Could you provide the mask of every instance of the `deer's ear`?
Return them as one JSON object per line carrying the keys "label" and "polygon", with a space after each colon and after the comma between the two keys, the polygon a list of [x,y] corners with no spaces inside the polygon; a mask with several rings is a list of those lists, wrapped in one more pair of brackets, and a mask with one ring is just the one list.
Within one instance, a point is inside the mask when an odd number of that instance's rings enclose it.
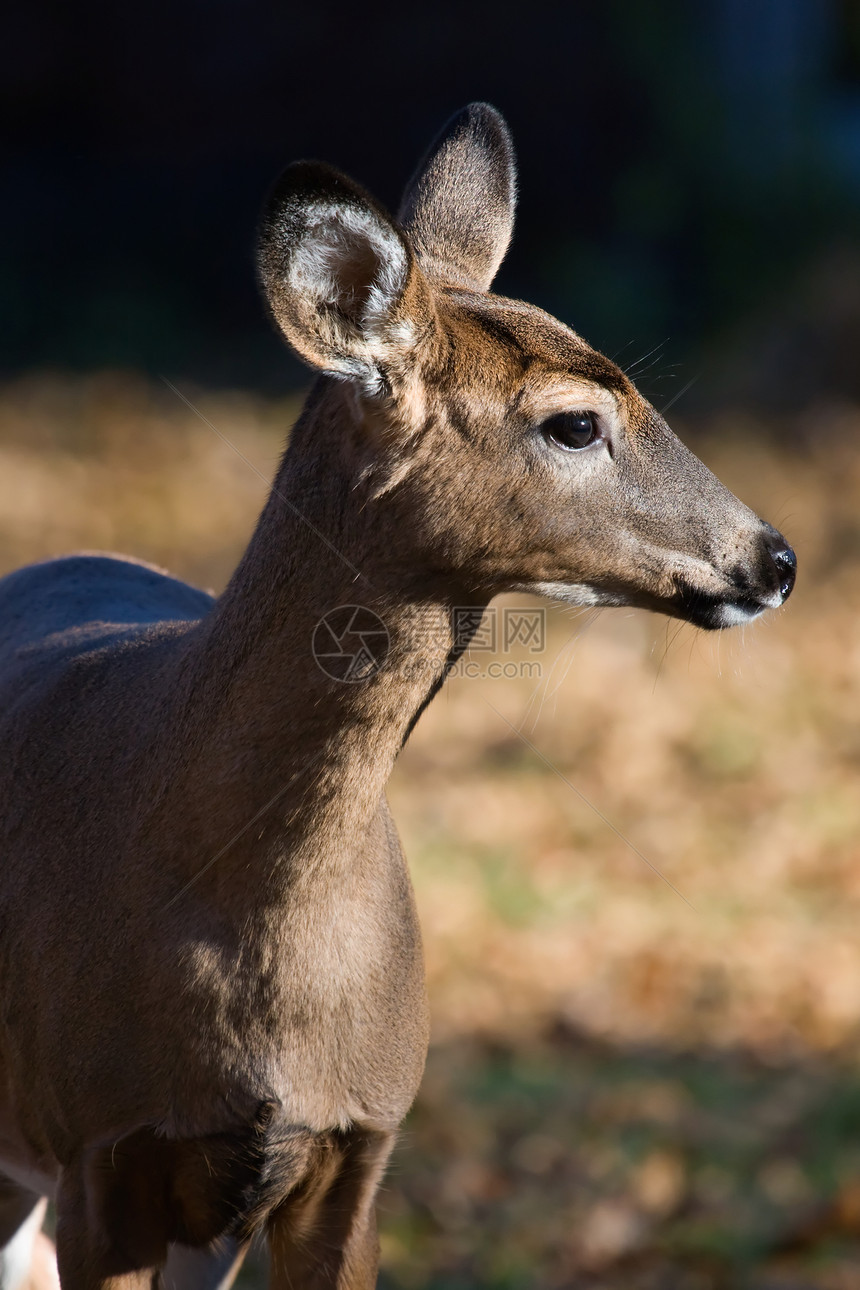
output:
{"label": "deer's ear", "polygon": [[495,109],[484,103],[472,103],[454,116],[445,126],[406,189],[398,217],[411,242],[421,266],[430,278],[475,290],[487,291],[504,257],[511,238],[515,205],[515,163],[513,147],[506,123]]}
{"label": "deer's ear", "polygon": [[266,299],[276,322],[293,348],[311,365],[334,374],[373,381],[377,363],[384,357],[399,316],[399,309],[410,274],[418,272],[406,240],[383,209],[357,185],[332,168],[314,162],[300,162],[288,167],[273,189],[263,213],[258,242],[258,271]]}

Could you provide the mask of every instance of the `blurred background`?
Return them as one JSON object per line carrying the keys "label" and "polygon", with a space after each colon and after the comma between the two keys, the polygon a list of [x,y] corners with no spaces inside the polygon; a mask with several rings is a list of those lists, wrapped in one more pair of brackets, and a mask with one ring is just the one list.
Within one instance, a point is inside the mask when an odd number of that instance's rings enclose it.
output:
{"label": "blurred background", "polygon": [[[217,591],[243,549],[308,378],[270,330],[253,283],[254,224],[265,190],[285,162],[306,155],[336,163],[393,207],[418,158],[447,115],[470,99],[489,99],[508,117],[521,158],[518,232],[497,288],[550,309],[627,368],[722,479],[790,537],[800,556],[799,586],[784,612],[743,631],[707,636],[635,612],[577,616],[551,608],[537,676],[454,679],[422,720],[396,771],[390,794],[413,870],[424,927],[434,1030],[427,1076],[381,1198],[384,1286],[398,1288],[844,1290],[860,1285],[860,791],[860,6],[852,0],[681,0],[455,5],[212,3],[184,0],[140,6],[34,0],[9,17],[0,59],[4,141],[0,211],[0,569],[82,547],[125,550]],[[161,382],[166,375],[226,438],[220,438]],[[259,1259],[242,1275],[246,1286],[262,1285]]]}

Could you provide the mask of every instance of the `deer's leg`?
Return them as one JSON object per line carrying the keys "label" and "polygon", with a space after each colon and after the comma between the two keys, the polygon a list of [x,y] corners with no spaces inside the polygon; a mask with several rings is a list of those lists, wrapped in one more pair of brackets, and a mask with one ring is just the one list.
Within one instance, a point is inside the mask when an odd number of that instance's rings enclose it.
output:
{"label": "deer's leg", "polygon": [[47,1200],[0,1175],[0,1285],[0,1290],[55,1290],[59,1286],[53,1245],[41,1232]]}
{"label": "deer's leg", "polygon": [[[62,1173],[57,1203],[57,1246],[62,1290],[141,1290],[164,1285],[160,1270],[167,1266],[177,1289],[218,1290],[229,1285],[241,1259],[240,1246],[221,1242],[241,1216],[262,1175],[264,1134],[272,1109],[261,1105],[258,1121],[232,1131],[195,1139],[175,1140],[159,1136],[151,1126],[143,1126],[111,1144],[88,1147]],[[175,1254],[173,1265],[168,1260],[173,1244],[188,1248]]]}
{"label": "deer's leg", "polygon": [[35,1212],[38,1218],[33,1229],[32,1255],[29,1280],[23,1285],[22,1290],[60,1290],[60,1284],[57,1263],[56,1251],[53,1241],[40,1229],[48,1201],[43,1200]]}
{"label": "deer's leg", "polygon": [[[117,1246],[94,1211],[92,1192],[87,1186],[86,1169],[79,1160],[63,1171],[57,1198],[57,1257],[62,1290],[152,1290],[157,1283],[158,1262],[153,1258],[146,1267],[143,1254],[148,1234],[145,1222],[141,1236],[141,1249],[129,1255]],[[135,1216],[130,1214],[128,1222],[133,1222]]]}
{"label": "deer's leg", "polygon": [[395,1138],[391,1133],[353,1131],[338,1135],[308,1182],[273,1213],[268,1226],[271,1290],[371,1290],[376,1285],[379,1255],[374,1198]]}

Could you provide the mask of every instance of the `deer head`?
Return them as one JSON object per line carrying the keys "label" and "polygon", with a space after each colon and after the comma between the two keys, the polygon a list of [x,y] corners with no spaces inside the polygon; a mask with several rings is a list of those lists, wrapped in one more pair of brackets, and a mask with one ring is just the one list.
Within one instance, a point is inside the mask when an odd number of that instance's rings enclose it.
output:
{"label": "deer head", "polygon": [[620,369],[564,324],[534,306],[492,295],[489,288],[511,238],[515,195],[512,145],[504,121],[490,106],[473,103],[449,122],[408,186],[396,222],[356,184],[325,165],[299,162],[287,169],[268,200],[259,241],[259,272],[274,320],[298,354],[327,377],[312,402],[316,415],[295,436],[292,452],[321,454],[349,484],[361,508],[373,507],[376,575],[475,599],[514,589],[543,594],[576,605],[636,605],[658,610],[710,629],[745,622],[784,602],[794,585],[796,557],[781,535],[737,500],[681,442]]}

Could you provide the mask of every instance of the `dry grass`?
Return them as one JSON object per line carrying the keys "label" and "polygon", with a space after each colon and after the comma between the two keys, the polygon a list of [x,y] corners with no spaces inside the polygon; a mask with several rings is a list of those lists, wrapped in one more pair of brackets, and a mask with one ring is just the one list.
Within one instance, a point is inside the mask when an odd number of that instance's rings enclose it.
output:
{"label": "dry grass", "polygon": [[[813,439],[791,452],[752,424],[714,424],[700,449],[710,465],[755,508],[784,528],[799,550],[798,591],[784,612],[743,632],[706,636],[642,615],[611,611],[594,620],[550,609],[541,681],[454,679],[426,715],[397,768],[390,794],[413,870],[423,922],[436,1038],[427,1077],[384,1201],[384,1252],[389,1284],[408,1286],[852,1286],[860,1239],[860,1100],[853,1072],[860,1017],[860,519],[860,412],[820,410]],[[73,381],[34,376],[0,390],[0,569],[76,548],[119,549],[154,561],[203,586],[222,585],[250,532],[266,486],[244,461],[170,393],[128,375]],[[199,407],[266,478],[271,476],[294,405],[188,391]]]}

